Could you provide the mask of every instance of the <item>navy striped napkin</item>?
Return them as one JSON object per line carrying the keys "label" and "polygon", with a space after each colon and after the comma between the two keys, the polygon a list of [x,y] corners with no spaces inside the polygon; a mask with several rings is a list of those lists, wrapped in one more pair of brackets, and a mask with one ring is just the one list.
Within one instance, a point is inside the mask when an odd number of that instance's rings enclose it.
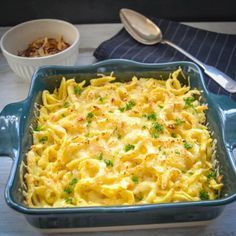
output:
{"label": "navy striped napkin", "polygon": [[[203,62],[209,65],[216,67],[227,74],[233,79],[236,80],[236,35],[232,35],[216,33],[203,30],[184,25],[176,22],[153,18],[155,19],[152,19],[162,30],[164,38],[178,45]],[[169,62],[183,60],[189,61],[190,60],[174,49],[167,45],[163,44],[148,46],[143,45],[137,42],[123,29],[110,39],[104,42],[95,50],[94,55],[98,60],[117,58],[129,59],[141,62],[150,63]],[[226,94],[230,96],[234,99],[236,99],[236,94],[231,94],[227,92],[211,79],[205,75],[205,78],[208,89],[212,92],[218,94]]]}

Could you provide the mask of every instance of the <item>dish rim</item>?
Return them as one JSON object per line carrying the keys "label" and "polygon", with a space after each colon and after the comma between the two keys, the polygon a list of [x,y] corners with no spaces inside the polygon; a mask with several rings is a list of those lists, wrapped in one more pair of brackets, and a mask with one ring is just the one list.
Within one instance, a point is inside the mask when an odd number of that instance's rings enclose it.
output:
{"label": "dish rim", "polygon": [[[171,203],[151,204],[137,205],[96,206],[80,207],[42,208],[32,208],[23,206],[13,201],[11,194],[12,183],[13,183],[16,174],[16,170],[20,162],[19,158],[15,158],[18,160],[14,160],[10,176],[6,185],[5,192],[5,198],[8,205],[12,208],[24,214],[29,215],[39,215],[77,213],[107,213],[142,212],[152,210],[175,208],[200,207],[218,206],[222,206],[230,203],[236,200],[236,192],[229,196],[221,199],[212,200],[183,202]],[[94,69],[98,68],[102,66],[121,65],[136,66],[141,68],[160,69],[166,66],[175,66],[183,64],[193,67],[199,75],[199,78],[205,94],[208,100],[209,98],[209,93],[204,82],[203,76],[201,71],[199,67],[194,63],[186,61],[181,61],[162,63],[154,63],[156,64],[135,62],[130,60],[118,59],[110,59],[90,65],[80,66],[43,66],[38,69],[33,75],[28,95],[25,100],[17,103],[12,103],[8,105],[17,104],[23,104],[30,102],[32,99],[34,86],[37,80],[44,71],[45,74],[45,70],[55,70],[58,74],[58,70],[77,71],[80,69]],[[231,156],[228,149],[226,149],[227,156]]]}

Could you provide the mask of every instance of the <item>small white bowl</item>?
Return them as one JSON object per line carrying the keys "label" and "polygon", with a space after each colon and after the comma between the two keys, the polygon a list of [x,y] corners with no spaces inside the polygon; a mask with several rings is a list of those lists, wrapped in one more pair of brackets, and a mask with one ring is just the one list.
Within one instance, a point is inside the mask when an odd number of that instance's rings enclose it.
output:
{"label": "small white bowl", "polygon": [[[44,65],[74,65],[76,62],[78,54],[80,34],[77,28],[71,24],[67,22],[61,20],[53,19],[40,19],[26,22],[18,25],[12,28],[5,33],[1,39],[0,45],[3,53],[7,60],[10,67],[19,78],[23,81],[31,81],[32,76],[36,69]],[[43,37],[54,38],[60,37],[63,36],[64,41],[70,44],[68,48],[56,54],[51,55],[42,57],[25,57],[17,56],[18,51],[25,50],[31,42],[39,38],[45,38]]]}

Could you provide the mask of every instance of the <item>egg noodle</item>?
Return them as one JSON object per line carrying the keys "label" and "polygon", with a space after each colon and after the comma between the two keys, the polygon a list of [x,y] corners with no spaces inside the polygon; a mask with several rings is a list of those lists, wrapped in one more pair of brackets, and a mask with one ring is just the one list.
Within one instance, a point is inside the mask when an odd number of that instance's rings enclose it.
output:
{"label": "egg noodle", "polygon": [[47,90],[43,91],[42,98],[43,103],[39,111],[38,123],[33,132],[33,144],[27,155],[27,172],[25,176],[26,189],[25,194],[26,202],[29,207],[61,207],[145,204],[216,199],[222,186],[221,177],[214,166],[215,143],[206,125],[204,110],[208,109],[207,105],[200,103],[201,92],[186,85],[181,85],[178,76],[183,73],[180,68],[169,75],[167,80],[148,78],[138,78],[134,76],[131,81],[123,83],[113,81],[117,79],[113,75],[100,77],[90,80],[90,86],[85,86],[86,82],[76,83],[74,79],[67,80],[63,78],[59,88],[52,93]]}

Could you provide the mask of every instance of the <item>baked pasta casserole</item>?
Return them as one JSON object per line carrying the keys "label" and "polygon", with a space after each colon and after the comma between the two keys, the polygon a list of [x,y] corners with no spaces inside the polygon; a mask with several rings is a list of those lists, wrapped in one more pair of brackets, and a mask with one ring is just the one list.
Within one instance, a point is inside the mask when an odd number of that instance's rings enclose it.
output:
{"label": "baked pasta casserole", "polygon": [[[27,154],[26,163],[27,171],[24,178],[26,187],[25,196],[27,206],[40,208],[49,207],[68,207],[151,204],[186,201],[194,201],[216,199],[223,185],[215,160],[215,142],[208,128],[204,111],[208,109],[207,104],[201,103],[201,91],[182,84],[178,78],[182,73],[180,68],[169,75],[167,80],[148,78],[138,78],[134,76],[129,82],[115,82],[115,76],[98,75],[98,78],[91,79],[88,86],[85,81],[78,83],[73,79],[62,79],[60,86],[51,93],[45,90],[42,95],[42,102],[37,119],[37,124],[33,129],[33,144]],[[185,84],[189,84],[187,78]]]}

